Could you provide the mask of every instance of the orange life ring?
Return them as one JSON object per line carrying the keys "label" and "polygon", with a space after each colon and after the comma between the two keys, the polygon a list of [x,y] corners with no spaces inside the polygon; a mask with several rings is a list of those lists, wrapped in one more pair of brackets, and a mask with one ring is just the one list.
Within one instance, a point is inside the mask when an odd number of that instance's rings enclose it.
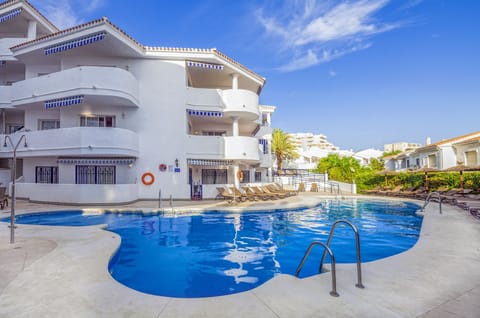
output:
{"label": "orange life ring", "polygon": [[159,166],[159,170],[163,172],[166,171],[167,167],[165,164],[160,164]]}
{"label": "orange life ring", "polygon": [[237,177],[239,181],[242,181],[244,176],[243,173],[243,171],[239,170],[237,173]]}
{"label": "orange life ring", "polygon": [[155,180],[155,178],[153,174],[149,172],[143,174],[141,179],[143,184],[148,186],[153,184]]}

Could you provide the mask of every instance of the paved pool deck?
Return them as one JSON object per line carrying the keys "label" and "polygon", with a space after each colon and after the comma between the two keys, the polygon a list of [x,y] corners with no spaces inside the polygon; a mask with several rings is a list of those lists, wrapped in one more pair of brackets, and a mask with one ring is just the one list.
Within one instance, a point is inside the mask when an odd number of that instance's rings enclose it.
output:
{"label": "paved pool deck", "polygon": [[[403,253],[377,261],[362,264],[364,289],[355,288],[356,268],[354,264],[340,264],[337,269],[337,289],[339,297],[330,297],[331,281],[330,273],[299,279],[289,275],[280,275],[254,290],[228,296],[192,299],[182,299],[154,296],[138,292],[120,284],[109,275],[107,265],[110,258],[120,244],[120,237],[114,233],[102,230],[102,226],[74,227],[56,227],[19,225],[16,231],[16,243],[9,244],[9,230],[5,223],[0,223],[0,317],[223,317],[436,317],[480,317],[480,222],[465,211],[447,205],[443,205],[443,214],[439,215],[438,204],[430,204],[426,210],[419,240],[413,248]],[[231,209],[236,210],[290,208],[316,205],[327,197],[319,195],[303,194],[289,199],[267,202],[246,203],[229,207],[223,202],[214,201],[190,202],[174,202],[172,214],[205,209]],[[17,213],[80,208],[65,206],[35,204],[18,200]],[[154,210],[159,203],[152,201],[141,201],[129,205],[108,208]],[[8,210],[1,210],[0,217],[9,216]]]}

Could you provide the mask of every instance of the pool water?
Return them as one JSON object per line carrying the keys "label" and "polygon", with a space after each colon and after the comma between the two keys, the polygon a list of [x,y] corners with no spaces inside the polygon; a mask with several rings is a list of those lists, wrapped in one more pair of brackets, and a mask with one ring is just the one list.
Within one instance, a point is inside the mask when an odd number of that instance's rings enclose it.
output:
{"label": "pool water", "polygon": [[[357,226],[360,234],[362,262],[372,261],[400,253],[412,247],[418,239],[422,219],[414,214],[418,207],[415,203],[403,202],[352,199],[339,201],[329,200],[314,208],[271,212],[228,213],[224,212],[208,212],[196,215],[145,215],[138,213],[109,213],[98,215],[86,215],[79,211],[17,216],[17,223],[53,225],[86,225],[107,223],[107,230],[120,234],[122,240],[121,245],[109,263],[109,271],[116,280],[133,289],[150,294],[174,297],[207,297],[231,294],[253,289],[279,274],[293,274],[309,244],[316,240],[326,242],[332,223],[339,219],[347,219]],[[341,224],[336,228],[331,247],[338,263],[355,263],[355,242],[352,230]],[[323,252],[322,247],[317,247],[306,262],[301,277],[317,274],[319,261]]]}

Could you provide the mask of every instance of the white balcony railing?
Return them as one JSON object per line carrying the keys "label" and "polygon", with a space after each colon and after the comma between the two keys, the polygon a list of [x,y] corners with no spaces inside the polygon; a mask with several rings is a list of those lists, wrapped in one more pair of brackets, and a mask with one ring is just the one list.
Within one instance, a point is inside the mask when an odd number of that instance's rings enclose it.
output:
{"label": "white balcony railing", "polygon": [[10,106],[11,104],[11,91],[12,87],[10,86],[0,86],[0,107],[4,108]]}
{"label": "white balcony railing", "polygon": [[109,105],[128,106],[139,106],[139,87],[138,82],[134,76],[129,72],[120,68],[112,67],[82,66],[53,73],[46,75],[17,82],[13,84],[12,95],[13,106],[28,104],[77,95],[83,95],[87,98],[92,95],[98,98],[94,99],[96,103],[102,103],[101,97],[108,97],[102,101]]}
{"label": "white balcony railing", "polygon": [[188,137],[187,150],[187,156],[199,159],[214,159],[229,160],[254,161],[258,162],[260,160],[259,153],[258,139],[251,137],[239,136],[235,137],[231,136],[226,137],[214,136],[198,136],[190,135]]}
{"label": "white balcony railing", "polygon": [[[102,156],[119,156],[138,157],[139,149],[139,140],[138,135],[134,132],[129,130],[117,128],[77,127],[69,128],[54,129],[11,134],[10,137],[15,144],[22,134],[26,134],[27,147],[18,147],[17,154],[20,157],[53,156],[73,156],[77,155]],[[11,157],[11,147],[0,147],[0,157]],[[0,135],[1,140],[4,141],[4,135]]]}
{"label": "white balcony railing", "polygon": [[225,105],[224,113],[233,116],[250,120],[256,120],[260,115],[258,97],[258,95],[252,92],[247,90],[237,89],[231,89],[222,91],[222,98]]}
{"label": "white balcony railing", "polygon": [[236,116],[243,119],[252,120],[256,120],[260,115],[258,99],[258,95],[248,90],[237,89],[235,90],[231,89],[227,90],[213,89],[195,88],[189,87],[187,91],[187,108],[210,111],[223,111],[226,116]]}
{"label": "white balcony railing", "polygon": [[4,38],[0,39],[0,60],[7,60],[11,58],[12,58],[12,53],[9,48],[19,44],[27,41],[29,39],[23,38]]}

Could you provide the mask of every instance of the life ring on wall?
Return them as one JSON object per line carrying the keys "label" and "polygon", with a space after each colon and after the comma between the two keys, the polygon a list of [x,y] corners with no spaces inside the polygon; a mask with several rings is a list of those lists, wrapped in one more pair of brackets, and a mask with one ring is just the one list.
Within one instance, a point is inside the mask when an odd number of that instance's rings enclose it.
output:
{"label": "life ring on wall", "polygon": [[147,186],[152,185],[154,183],[155,179],[154,175],[152,173],[148,172],[146,173],[144,173],[141,178],[143,184]]}
{"label": "life ring on wall", "polygon": [[240,181],[242,181],[244,176],[243,173],[243,171],[239,170],[237,173],[237,179]]}
{"label": "life ring on wall", "polygon": [[167,167],[165,164],[160,164],[159,166],[159,170],[163,172],[166,171]]}

